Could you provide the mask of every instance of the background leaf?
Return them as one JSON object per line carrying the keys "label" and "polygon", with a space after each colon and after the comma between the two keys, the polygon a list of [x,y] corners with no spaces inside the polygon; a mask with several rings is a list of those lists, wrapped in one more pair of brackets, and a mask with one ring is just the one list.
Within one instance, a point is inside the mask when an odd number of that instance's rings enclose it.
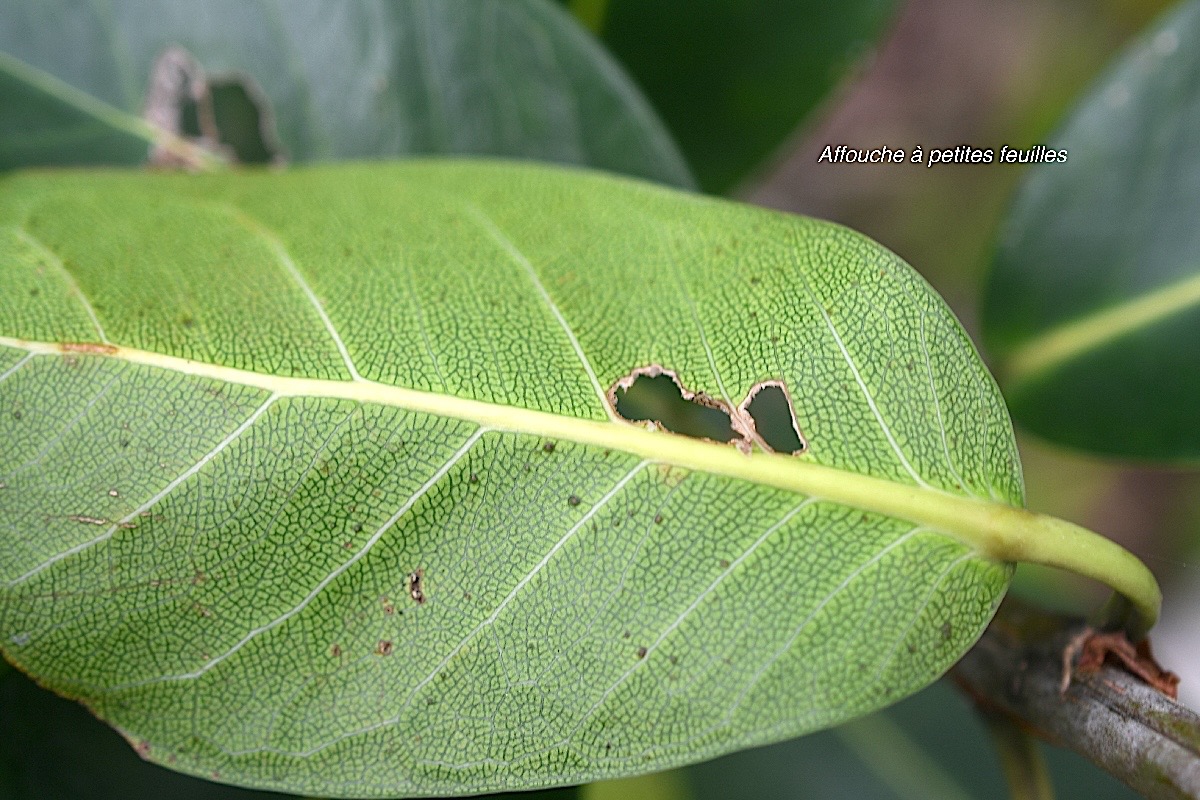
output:
{"label": "background leaf", "polygon": [[[975,707],[945,679],[878,714],[889,727],[899,728],[908,742],[872,741],[870,748],[849,746],[850,739],[843,730],[833,730],[755,750],[737,753],[686,769],[696,800],[754,800],[758,798],[817,797],[829,800],[867,798],[904,800],[930,797],[949,798],[947,778],[974,800],[1008,800],[1011,796],[999,767],[992,742]],[[1074,753],[1039,743],[1054,781],[1056,796],[1066,800],[1102,797],[1114,800],[1132,800],[1139,795]],[[898,780],[884,765],[909,756],[904,750],[917,746],[926,758],[935,759],[940,773],[929,774],[920,760],[908,759],[906,780]],[[849,726],[870,727],[874,721],[869,719]]]}
{"label": "background leaf", "polygon": [[[281,800],[295,795],[283,795],[239,788],[191,777],[142,760],[117,733],[77,704],[45,691],[0,661],[0,716],[9,731],[21,733],[0,738],[0,795],[9,800],[158,800],[167,797],[179,800]],[[579,790],[572,788],[511,795],[494,795],[488,800],[574,800]]]}
{"label": "background leaf", "polygon": [[[11,662],[117,724],[149,759],[224,780],[324,794],[442,793],[528,787],[642,772],[796,735],[866,713],[930,683],[979,636],[1012,572],[916,517],[872,511],[875,494],[923,498],[924,507],[1021,503],[1020,473],[1004,405],[964,333],[934,293],[896,256],[840,227],[594,175],[531,167],[422,163],[215,176],[15,174],[0,184],[0,258],[10,290],[0,300],[0,439],[12,443],[0,465],[0,645]],[[809,445],[802,456],[756,453],[608,421],[604,391],[635,366],[668,364],[685,385],[736,405],[759,380],[784,380]],[[821,478],[821,496],[795,488]]]}
{"label": "background leaf", "polygon": [[481,0],[467,4],[432,0],[368,0],[349,4],[327,0],[223,0],[186,4],[161,0],[115,0],[106,4],[81,0],[21,0],[0,6],[0,100],[7,110],[0,125],[0,168],[38,164],[138,164],[147,158],[146,133],[138,131],[155,60],[169,47],[181,47],[202,65],[211,82],[238,80],[269,102],[269,119],[287,158],[297,162],[410,154],[481,154],[589,165],[685,187],[692,183],[685,164],[658,118],[614,61],[563,10],[544,0]]}
{"label": "background leaf", "polygon": [[14,671],[0,676],[0,715],[8,734],[0,738],[0,795],[10,800],[155,800],[166,797],[182,800],[283,800],[284,795],[259,793],[186,776],[143,761],[117,734],[78,705],[40,689],[32,682]]}
{"label": "background leaf", "polygon": [[855,0],[833,4],[811,0],[695,0],[686,4],[647,0],[607,0],[598,35],[647,94],[674,134],[705,192],[727,193],[771,156],[828,95],[853,64],[864,55],[892,17],[898,4],[892,0]]}
{"label": "background leaf", "polygon": [[1015,418],[1037,433],[1058,442],[1111,455],[1172,460],[1200,459],[1200,432],[1192,413],[1200,382],[1194,355],[1200,347],[1200,232],[1195,223],[1200,206],[1200,2],[1181,5],[1137,41],[1088,94],[1050,145],[1068,151],[1069,161],[1034,166],[1014,205],[1000,245],[984,306],[984,339],[1000,360],[1001,381]]}

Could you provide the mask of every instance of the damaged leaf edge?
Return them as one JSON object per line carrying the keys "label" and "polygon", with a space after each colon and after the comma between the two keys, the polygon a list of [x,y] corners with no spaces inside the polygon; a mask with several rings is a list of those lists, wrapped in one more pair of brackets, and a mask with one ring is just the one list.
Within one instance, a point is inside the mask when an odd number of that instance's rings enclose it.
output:
{"label": "damaged leaf edge", "polygon": [[[224,163],[238,163],[232,148],[221,143],[221,132],[217,124],[213,88],[223,84],[237,84],[242,88],[257,113],[257,132],[265,149],[271,154],[270,164],[278,168],[287,164],[286,149],[278,135],[274,110],[267,94],[253,76],[243,70],[226,70],[210,72],[190,51],[180,45],[171,45],[161,51],[152,64],[141,118],[153,128],[167,132],[171,136],[191,144]],[[153,168],[181,168],[194,170],[204,167],[192,159],[182,156],[160,140],[152,149],[147,163]],[[184,104],[188,101],[194,103],[201,132],[199,138],[190,138],[182,131]]]}
{"label": "damaged leaf edge", "polygon": [[787,454],[799,457],[808,451],[808,439],[799,428],[795,407],[786,383],[780,379],[768,379],[757,383],[752,387],[738,409],[754,432],[755,441],[768,452],[778,452],[763,440],[757,433],[757,423],[749,412],[749,408],[753,400],[761,390],[772,387],[778,388],[784,396],[788,409],[791,428],[796,435],[801,447]]}
{"label": "damaged leaf edge", "polygon": [[[616,418],[636,426],[677,436],[711,442],[723,445],[732,445],[747,455],[751,452],[751,441],[761,441],[754,429],[752,420],[739,410],[732,409],[726,402],[702,392],[694,392],[686,388],[675,371],[654,363],[647,366],[636,368],[615,382],[607,393],[607,399]],[[721,411],[729,417],[731,430],[740,438],[723,441],[671,431],[656,420],[631,420],[620,414],[617,404],[617,390],[628,392],[639,377],[656,378],[661,376],[667,376],[679,391],[683,400]]]}
{"label": "damaged leaf edge", "polygon": [[[787,455],[800,456],[808,451],[808,440],[800,430],[791,396],[784,381],[777,379],[770,379],[758,382],[751,387],[744,400],[734,409],[729,404],[702,391],[691,391],[683,383],[676,372],[657,363],[636,368],[615,382],[607,392],[607,399],[616,418],[649,430],[722,444],[732,445],[749,456],[755,443],[768,454],[778,452],[759,435],[755,421],[748,410],[752,401],[761,390],[770,387],[778,387],[783,394],[788,407],[791,427],[801,444],[800,448]],[[677,388],[683,400],[721,411],[729,417],[731,430],[740,438],[723,441],[681,433],[666,428],[658,420],[635,420],[624,417],[617,408],[617,390],[628,392],[639,377],[654,378],[667,376]]]}

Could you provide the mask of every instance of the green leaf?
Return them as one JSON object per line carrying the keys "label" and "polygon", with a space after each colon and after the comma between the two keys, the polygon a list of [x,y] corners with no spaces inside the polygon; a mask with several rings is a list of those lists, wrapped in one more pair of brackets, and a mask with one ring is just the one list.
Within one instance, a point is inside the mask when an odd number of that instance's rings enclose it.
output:
{"label": "green leaf", "polygon": [[[225,781],[320,795],[391,796],[528,788],[650,771],[831,726],[906,696],[937,677],[977,639],[1009,582],[1012,559],[1034,557],[1097,574],[1116,560],[1152,622],[1156,591],[1104,541],[1079,543],[1077,528],[1025,512],[1013,434],[999,393],[949,309],[904,262],[862,236],[833,225],[589,173],[507,164],[416,162],[209,175],[31,173],[0,179],[0,556],[0,647],[11,662],[58,692],[81,699],[159,764]],[[619,420],[609,392],[647,366],[659,364],[743,431],[728,445]],[[743,400],[763,381],[783,382],[807,446],[797,455],[752,451]]]}
{"label": "green leaf", "polygon": [[705,191],[727,193],[772,155],[823,100],[881,34],[898,4],[893,0],[859,0],[831,3],[814,0],[697,0],[684,4],[651,0],[608,0],[600,25],[600,37],[647,94],[673,132]]}
{"label": "green leaf", "polygon": [[[114,0],[105,4],[69,0],[16,0],[0,5],[0,128],[0,169],[37,164],[137,164],[146,160],[149,144],[156,142],[186,159],[185,145],[142,119],[156,62],[172,47],[177,66],[190,54],[214,88],[227,81],[242,82],[267,103],[267,120],[288,159],[298,162],[408,154],[483,154],[588,165],[685,187],[693,182],[671,138],[631,81],[570,15],[546,0],[481,0],[464,4],[423,0],[370,0],[349,4],[319,0],[212,0],[201,4],[168,0]],[[159,70],[159,84],[170,85],[187,71]]]}
{"label": "green leaf", "polygon": [[1049,146],[1067,152],[1068,161],[1033,166],[1009,216],[987,292],[983,321],[987,346],[999,357],[1001,381],[1015,418],[1038,434],[1067,445],[1118,456],[1193,461],[1200,458],[1200,426],[1195,425],[1194,400],[1200,393],[1200,374],[1194,354],[1200,349],[1200,236],[1195,222],[1200,210],[1200,5],[1189,1],[1173,11],[1130,48],[1088,94]]}

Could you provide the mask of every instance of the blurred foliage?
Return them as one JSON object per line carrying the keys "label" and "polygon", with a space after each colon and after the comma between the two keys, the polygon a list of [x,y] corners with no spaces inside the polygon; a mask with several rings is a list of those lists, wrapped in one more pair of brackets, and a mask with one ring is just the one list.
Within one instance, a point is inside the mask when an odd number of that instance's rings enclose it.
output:
{"label": "blurred foliage", "polygon": [[[750,751],[740,752],[687,769],[695,800],[756,800],[760,798],[821,798],[825,800],[872,798],[907,800],[934,796],[949,799],[954,788],[977,800],[1002,800],[1009,795],[986,728],[968,701],[944,680],[880,713],[882,725],[869,718],[846,729],[836,729]],[[1061,800],[1101,797],[1121,800],[1137,795],[1086,761],[1066,751],[1048,747],[1044,751]]]}
{"label": "blurred foliage", "polygon": [[1200,427],[1195,423],[1194,401],[1200,394],[1200,236],[1196,225],[1200,202],[1200,1],[1182,4],[1144,34],[1093,87],[1048,144],[1069,156],[1068,162],[1032,165],[1008,217],[984,300],[983,330],[1014,418],[1043,437],[1101,454],[1172,461],[1200,461]]}
{"label": "blurred foliage", "polygon": [[818,0],[690,0],[686,3],[657,0],[575,0],[570,4],[630,73],[666,121],[705,191],[726,194],[761,166],[829,95],[850,69],[868,53],[897,8],[897,0],[851,0],[835,3]]}
{"label": "blurred foliage", "polygon": [[[270,139],[290,161],[373,158],[413,154],[482,154],[592,166],[683,187],[694,183],[673,140],[633,83],[570,15],[548,0],[477,0],[468,3],[419,0],[362,0],[351,4],[322,0],[207,0],[202,4],[163,0],[114,0],[99,6],[72,0],[10,0],[0,5],[0,169],[41,164],[143,164],[153,134],[143,115],[177,132],[190,104],[212,105],[206,88],[242,86],[241,104],[250,101],[269,114]],[[236,108],[239,98],[225,95],[221,108]]]}
{"label": "blurred foliage", "polygon": [[[38,688],[31,680],[0,662],[0,722],[5,735],[0,736],[0,799],[9,800],[174,800],[284,800],[295,796],[239,788],[177,773],[145,761],[117,733],[78,704]],[[492,800],[575,800],[579,794],[578,787],[533,792],[491,795]]]}

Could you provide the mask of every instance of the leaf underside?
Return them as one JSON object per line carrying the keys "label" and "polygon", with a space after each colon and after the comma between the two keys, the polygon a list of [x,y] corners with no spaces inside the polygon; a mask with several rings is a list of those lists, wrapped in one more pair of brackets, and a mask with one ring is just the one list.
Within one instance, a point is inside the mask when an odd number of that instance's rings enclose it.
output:
{"label": "leaf underside", "polygon": [[[920,523],[710,470],[708,463],[777,464],[783,475],[812,463],[929,492],[1021,505],[1020,471],[1005,406],[971,344],[944,304],[907,265],[869,240],[837,226],[581,172],[498,164],[423,162],[224,175],[18,174],[0,181],[0,649],[46,686],[84,701],[154,762],[219,780],[321,795],[437,795],[561,784],[663,768],[833,725],[903,697],[934,680],[976,640],[1006,588],[1011,569]],[[808,448],[791,457],[641,430],[612,416],[604,393],[634,369],[654,364],[673,370],[685,387],[735,407],[763,380],[786,385]]]}

